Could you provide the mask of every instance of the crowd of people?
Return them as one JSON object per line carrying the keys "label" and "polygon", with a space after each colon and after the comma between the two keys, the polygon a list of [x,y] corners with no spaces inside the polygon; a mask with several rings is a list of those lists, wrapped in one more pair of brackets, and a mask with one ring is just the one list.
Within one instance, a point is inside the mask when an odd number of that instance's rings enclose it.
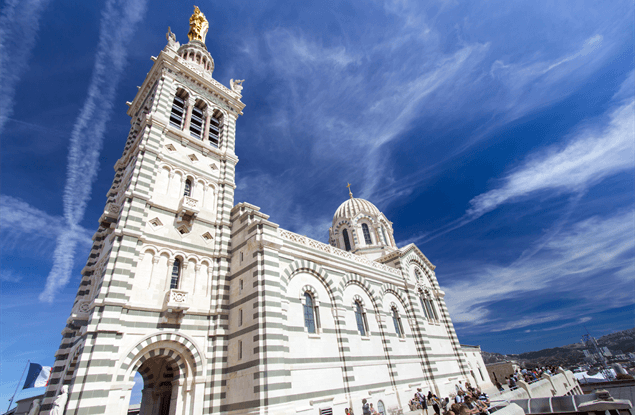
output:
{"label": "crowd of people", "polygon": [[439,398],[433,393],[429,391],[427,395],[423,394],[419,387],[413,398],[409,403],[411,411],[421,410],[422,415],[429,415],[429,408],[431,407],[436,415],[489,415],[490,400],[488,395],[484,392],[477,388],[472,387],[469,381],[464,384],[460,380],[456,387],[456,394],[449,397]]}
{"label": "crowd of people", "polygon": [[[515,373],[510,376],[505,376],[505,381],[510,390],[514,390],[518,388],[517,383],[520,379],[527,383],[532,383],[540,379],[543,374],[553,375],[557,373],[558,367],[554,366],[539,367],[541,368],[529,369],[523,368],[519,370],[516,369]],[[497,380],[495,380],[495,385],[500,392],[504,391],[504,388],[501,383]]]}
{"label": "crowd of people", "polygon": [[[474,387],[468,382],[455,384],[456,393],[444,398],[440,398],[429,390],[426,396],[420,387],[409,402],[410,411],[420,410],[422,415],[490,415],[490,397],[483,391]],[[557,373],[558,367],[554,366],[546,366],[541,368],[516,370],[514,374],[504,377],[510,390],[517,389],[517,381],[522,380],[531,383],[540,379],[543,374],[553,375]],[[363,415],[380,415],[372,404],[363,399],[362,404]],[[496,387],[502,392],[504,388],[499,381],[495,380]],[[345,415],[353,415],[352,410],[346,408]]]}

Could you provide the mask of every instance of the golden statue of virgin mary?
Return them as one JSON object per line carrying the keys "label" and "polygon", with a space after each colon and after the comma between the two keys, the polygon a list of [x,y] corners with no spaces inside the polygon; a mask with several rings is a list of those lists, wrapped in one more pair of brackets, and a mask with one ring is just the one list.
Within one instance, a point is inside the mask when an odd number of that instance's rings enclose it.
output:
{"label": "golden statue of virgin mary", "polygon": [[190,19],[190,29],[188,35],[189,40],[198,40],[204,43],[205,39],[209,26],[208,22],[204,15],[197,6],[194,6],[194,12]]}

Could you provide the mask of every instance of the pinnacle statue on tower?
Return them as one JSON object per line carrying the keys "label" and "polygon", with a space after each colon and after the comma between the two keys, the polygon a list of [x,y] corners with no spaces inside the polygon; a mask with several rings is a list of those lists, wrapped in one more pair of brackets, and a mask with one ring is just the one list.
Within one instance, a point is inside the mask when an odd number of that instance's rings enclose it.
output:
{"label": "pinnacle statue on tower", "polygon": [[194,6],[194,12],[189,21],[190,23],[190,29],[188,33],[188,37],[190,41],[194,40],[198,40],[204,43],[209,26],[208,22],[204,15],[197,6]]}

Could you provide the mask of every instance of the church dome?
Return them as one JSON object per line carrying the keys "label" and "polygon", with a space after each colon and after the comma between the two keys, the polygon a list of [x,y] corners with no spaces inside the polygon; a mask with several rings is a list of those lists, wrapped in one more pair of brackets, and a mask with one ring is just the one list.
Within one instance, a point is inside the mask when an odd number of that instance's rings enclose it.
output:
{"label": "church dome", "polygon": [[372,260],[379,258],[397,249],[393,236],[392,224],[376,206],[367,200],[353,197],[349,190],[350,198],[341,204],[334,214],[332,226],[329,230],[329,241],[331,245],[358,255],[363,255]]}
{"label": "church dome", "polygon": [[350,198],[341,204],[336,211],[333,218],[334,223],[337,219],[344,218],[352,218],[356,217],[360,213],[365,213],[371,216],[376,217],[380,215],[380,211],[375,205],[368,201],[363,199],[357,198]]}

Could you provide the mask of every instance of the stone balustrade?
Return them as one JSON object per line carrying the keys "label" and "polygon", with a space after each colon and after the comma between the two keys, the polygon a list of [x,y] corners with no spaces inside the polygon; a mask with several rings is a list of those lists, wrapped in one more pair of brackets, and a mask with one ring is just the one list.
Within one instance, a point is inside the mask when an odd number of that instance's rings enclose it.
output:
{"label": "stone balustrade", "polygon": [[357,262],[392,274],[397,276],[401,276],[401,271],[393,267],[377,262],[370,260],[364,256],[352,254],[352,253],[332,246],[295,233],[279,228],[278,233],[281,238],[296,243],[330,254],[353,260]]}

